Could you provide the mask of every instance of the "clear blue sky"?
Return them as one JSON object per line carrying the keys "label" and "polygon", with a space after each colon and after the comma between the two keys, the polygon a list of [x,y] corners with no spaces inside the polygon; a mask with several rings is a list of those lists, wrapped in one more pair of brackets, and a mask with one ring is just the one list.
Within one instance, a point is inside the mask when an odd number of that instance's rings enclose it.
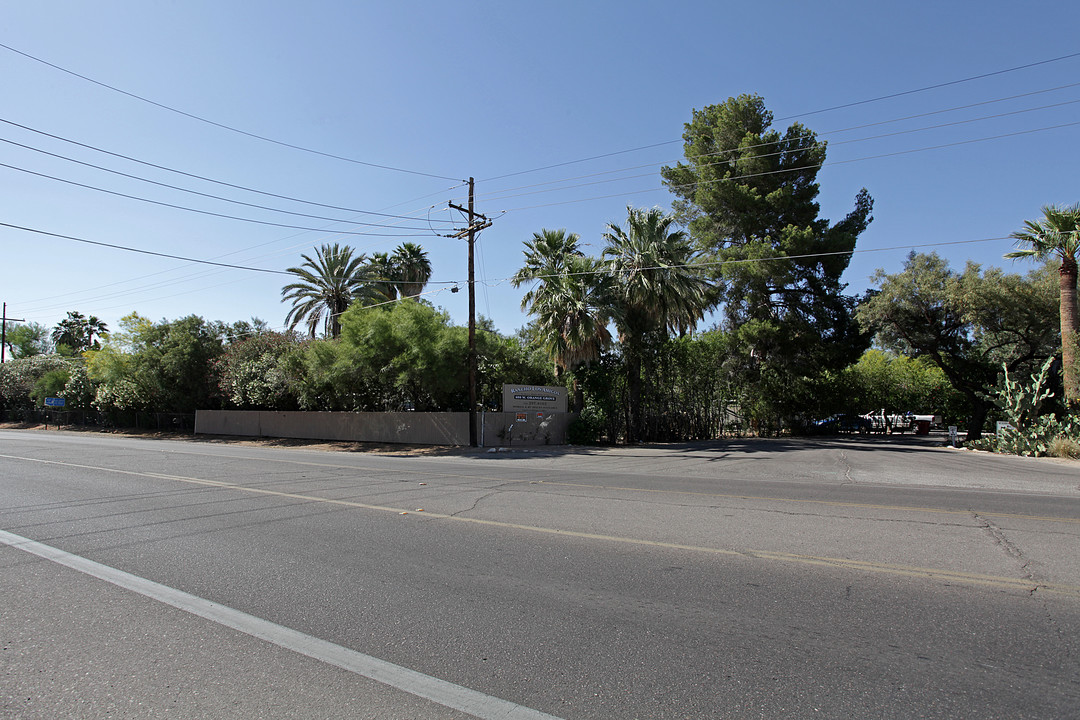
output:
{"label": "clear blue sky", "polygon": [[[422,243],[433,261],[435,283],[466,280],[466,243],[434,235],[459,219],[446,202],[465,202],[461,179],[477,178],[477,210],[495,221],[479,238],[477,310],[509,334],[525,323],[518,291],[504,281],[520,267],[522,242],[541,228],[568,228],[598,255],[606,222],[623,222],[627,205],[669,208],[671,197],[660,185],[658,167],[681,159],[681,132],[692,110],[743,93],[760,93],[783,127],[796,118],[830,142],[828,164],[820,173],[822,216],[838,221],[864,185],[875,199],[874,218],[845,277],[851,292],[862,292],[875,268],[899,271],[910,245],[963,242],[935,248],[959,269],[966,260],[1027,270],[1000,257],[1013,246],[1006,237],[1047,204],[1080,201],[1080,124],[1079,109],[1080,84],[1080,56],[828,112],[816,111],[1080,53],[1080,5],[1065,2],[907,3],[541,2],[386,3],[313,0],[306,2],[214,0],[8,3],[0,44],[126,92],[255,135],[355,160],[412,171],[400,173],[277,145],[162,109],[1,47],[0,160],[0,175],[0,222],[98,242],[281,271],[324,242],[345,242],[364,252],[390,251],[403,240]],[[256,316],[279,328],[288,309],[279,299],[286,276],[212,268],[0,227],[0,296],[10,315],[52,326],[70,309],[99,316],[111,325],[132,310],[156,320],[190,315],[231,322]],[[204,193],[343,221],[398,225],[392,228],[356,225],[241,206],[110,174],[16,146],[12,142]],[[132,163],[8,123],[217,181],[343,208],[331,209],[263,196]],[[24,170],[176,205],[317,230],[290,229],[192,213],[63,183]],[[466,293],[433,283],[430,299],[463,325],[467,319]],[[409,216],[405,221],[366,214],[362,210]]]}

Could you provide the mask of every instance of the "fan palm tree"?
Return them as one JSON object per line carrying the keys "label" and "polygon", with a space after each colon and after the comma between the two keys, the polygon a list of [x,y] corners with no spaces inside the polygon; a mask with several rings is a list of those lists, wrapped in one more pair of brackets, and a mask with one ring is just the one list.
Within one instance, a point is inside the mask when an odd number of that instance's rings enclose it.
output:
{"label": "fan palm tree", "polygon": [[[537,318],[536,330],[541,347],[554,362],[557,375],[573,370],[598,358],[602,349],[611,343],[611,335],[607,328],[608,314],[601,301],[603,284],[600,263],[583,255],[577,248],[578,235],[561,230],[543,230],[526,243],[525,264],[510,281],[516,287],[535,280],[537,284],[525,294],[521,307]],[[583,397],[576,379],[574,385],[574,403],[576,412],[582,409]]]}
{"label": "fan palm tree", "polygon": [[398,300],[398,270],[395,262],[388,253],[373,253],[367,268],[369,274],[374,280],[374,285],[387,301]]}
{"label": "fan palm tree", "polygon": [[528,282],[539,281],[539,285],[524,294],[521,305],[522,310],[526,310],[535,299],[537,294],[543,292],[545,281],[554,278],[558,278],[564,274],[570,258],[574,256],[583,256],[578,247],[579,235],[575,233],[567,233],[565,229],[554,230],[543,229],[538,233],[534,233],[531,240],[525,242],[525,264],[510,281],[516,288]]}
{"label": "fan palm tree", "polygon": [[[601,351],[611,343],[612,338],[607,326],[609,319],[608,312],[602,301],[603,287],[600,262],[592,258],[570,255],[566,262],[566,272],[559,276],[546,278],[536,293],[529,312],[537,318],[536,328],[541,347],[554,362],[557,376],[570,372],[599,358]],[[580,412],[584,405],[583,393],[578,380],[573,378],[574,412]]]}
{"label": "fan palm tree", "polygon": [[432,274],[432,267],[426,253],[420,245],[409,242],[405,242],[397,247],[391,259],[395,270],[396,288],[402,297],[417,297],[422,293]]}
{"label": "fan palm tree", "polygon": [[340,335],[340,316],[354,299],[368,299],[378,293],[367,268],[367,257],[363,254],[354,257],[352,248],[335,243],[317,248],[315,260],[307,255],[301,255],[305,262],[287,270],[297,276],[298,281],[285,286],[282,290],[282,301],[290,300],[293,305],[286,318],[286,323],[291,331],[301,322],[305,323],[312,339],[320,322],[324,322],[324,332],[334,339]]}
{"label": "fan palm tree", "polygon": [[72,354],[100,347],[100,342],[95,347],[94,334],[101,335],[108,332],[107,325],[94,315],[87,317],[76,311],[69,311],[66,318],[60,321],[52,332],[51,336],[55,346],[65,346]]}
{"label": "fan palm tree", "polygon": [[627,230],[612,222],[604,235],[607,245],[603,252],[609,277],[608,300],[626,362],[630,413],[628,425],[628,441],[640,438],[642,426],[641,400],[642,384],[642,360],[647,334],[654,332],[681,334],[693,330],[711,303],[710,284],[703,274],[690,266],[696,256],[685,231],[673,230],[674,216],[664,214],[659,208],[639,209],[628,207]]}
{"label": "fan palm tree", "polygon": [[1078,327],[1077,288],[1078,268],[1077,257],[1080,252],[1080,203],[1065,207],[1047,206],[1043,208],[1044,218],[1040,221],[1025,220],[1024,230],[1012,233],[1010,237],[1027,246],[1005,255],[1006,258],[1023,258],[1028,257],[1043,259],[1055,254],[1060,260],[1059,277],[1060,326],[1061,330],[1063,378],[1066,402],[1073,406],[1080,398],[1080,384],[1076,364]]}

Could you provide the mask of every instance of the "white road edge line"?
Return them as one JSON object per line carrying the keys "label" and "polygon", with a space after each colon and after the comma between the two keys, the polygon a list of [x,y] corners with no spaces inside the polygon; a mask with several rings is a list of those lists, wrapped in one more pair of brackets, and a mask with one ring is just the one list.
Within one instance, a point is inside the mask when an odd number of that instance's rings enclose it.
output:
{"label": "white road edge line", "polygon": [[450,708],[464,712],[484,720],[560,720],[554,716],[394,664],[288,628],[237,610],[8,532],[0,530],[0,542],[174,607],[219,624]]}

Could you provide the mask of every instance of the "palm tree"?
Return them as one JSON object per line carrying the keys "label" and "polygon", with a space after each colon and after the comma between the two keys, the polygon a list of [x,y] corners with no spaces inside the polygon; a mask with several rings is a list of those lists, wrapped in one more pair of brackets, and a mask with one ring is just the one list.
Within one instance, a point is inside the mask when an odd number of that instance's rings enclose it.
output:
{"label": "palm tree", "polygon": [[291,331],[301,322],[305,322],[312,339],[325,313],[324,332],[336,339],[340,333],[340,316],[354,299],[367,299],[377,292],[367,269],[367,257],[363,254],[354,257],[352,248],[336,244],[319,247],[314,260],[307,255],[301,255],[305,262],[287,270],[297,276],[298,281],[285,286],[282,290],[282,301],[289,300],[294,304],[285,320]]}
{"label": "palm tree", "polygon": [[100,346],[100,342],[95,347],[94,334],[101,335],[108,331],[107,325],[94,315],[87,317],[76,311],[69,311],[66,318],[60,321],[52,332],[51,336],[55,346],[64,346],[73,353],[80,353],[85,350],[95,349]]}
{"label": "palm tree", "polygon": [[1025,229],[1010,234],[1019,244],[1028,246],[1007,254],[1006,258],[1034,257],[1041,260],[1053,255],[1060,257],[1059,280],[1060,323],[1061,329],[1063,378],[1066,402],[1072,405],[1080,398],[1080,379],[1077,372],[1076,362],[1078,329],[1077,286],[1078,271],[1077,256],[1080,251],[1080,203],[1065,207],[1047,206],[1043,208],[1044,219],[1040,221],[1024,221]]}
{"label": "palm tree", "polygon": [[608,300],[619,335],[626,364],[629,399],[628,442],[640,438],[643,425],[641,407],[643,351],[648,333],[660,332],[666,335],[671,332],[685,333],[693,329],[711,303],[710,285],[701,272],[691,266],[695,255],[688,236],[683,230],[673,230],[674,216],[664,214],[659,208],[639,209],[628,207],[627,230],[612,222],[604,236],[608,246],[603,251],[610,280]]}
{"label": "palm tree", "polygon": [[375,287],[384,296],[386,301],[395,301],[398,297],[398,270],[395,262],[388,253],[379,252],[372,255],[367,269],[369,274],[374,280]]}
{"label": "palm tree", "polygon": [[554,230],[542,229],[539,233],[534,233],[531,240],[525,242],[525,264],[510,281],[516,288],[528,282],[540,280],[540,285],[528,291],[522,299],[521,308],[525,311],[534,300],[537,292],[542,292],[544,284],[548,279],[557,278],[564,274],[570,257],[583,256],[578,247],[579,235],[575,233],[567,233],[565,229]]}
{"label": "palm tree", "polygon": [[[537,318],[537,333],[542,347],[555,364],[557,375],[573,370],[598,358],[602,349],[611,343],[611,335],[607,328],[608,314],[602,302],[602,275],[600,263],[583,255],[578,249],[578,234],[542,229],[540,233],[534,233],[532,240],[525,242],[525,266],[518,271],[510,282],[516,287],[535,280],[536,286],[525,294],[521,307]],[[575,411],[581,411],[584,399],[579,384],[574,380]]]}
{"label": "palm tree", "polygon": [[93,339],[95,334],[100,336],[108,333],[108,329],[106,324],[94,315],[90,315],[87,319],[86,325],[88,349],[99,349],[101,344]]}
{"label": "palm tree", "polygon": [[402,297],[417,297],[422,293],[432,274],[432,267],[426,253],[420,245],[409,242],[403,242],[395,251],[391,259],[395,269],[395,277],[397,281],[397,290]]}

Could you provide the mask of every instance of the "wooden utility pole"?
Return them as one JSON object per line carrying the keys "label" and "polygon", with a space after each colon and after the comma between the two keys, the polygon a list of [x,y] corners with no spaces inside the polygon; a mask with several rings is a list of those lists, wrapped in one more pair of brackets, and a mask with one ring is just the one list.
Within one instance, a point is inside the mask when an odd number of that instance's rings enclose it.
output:
{"label": "wooden utility pole", "polygon": [[23,319],[7,318],[6,313],[6,301],[3,305],[2,316],[0,316],[0,363],[5,362],[6,342],[6,323],[9,319],[14,322],[23,322]]}
{"label": "wooden utility pole", "polygon": [[468,181],[469,191],[467,209],[449,202],[449,207],[466,213],[468,217],[468,227],[452,236],[460,238],[466,236],[468,240],[468,298],[469,312],[468,337],[469,433],[471,447],[478,447],[476,414],[477,416],[477,356],[475,336],[475,288],[474,265],[474,249],[476,234],[481,230],[491,225],[491,221],[474,210],[474,197],[475,181],[471,176]]}

